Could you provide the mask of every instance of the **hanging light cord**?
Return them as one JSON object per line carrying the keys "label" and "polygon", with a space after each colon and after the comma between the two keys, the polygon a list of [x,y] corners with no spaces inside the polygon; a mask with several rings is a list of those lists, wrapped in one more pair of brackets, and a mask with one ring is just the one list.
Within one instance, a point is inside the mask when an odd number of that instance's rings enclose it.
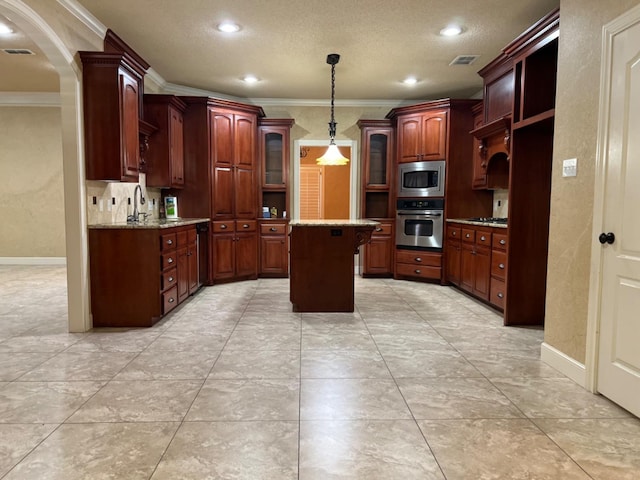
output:
{"label": "hanging light cord", "polygon": [[337,123],[335,122],[334,111],[335,84],[335,66],[339,59],[339,55],[335,54],[330,54],[327,59],[327,63],[331,64],[331,119],[329,125],[330,144],[335,144],[334,140],[336,133],[336,127]]}

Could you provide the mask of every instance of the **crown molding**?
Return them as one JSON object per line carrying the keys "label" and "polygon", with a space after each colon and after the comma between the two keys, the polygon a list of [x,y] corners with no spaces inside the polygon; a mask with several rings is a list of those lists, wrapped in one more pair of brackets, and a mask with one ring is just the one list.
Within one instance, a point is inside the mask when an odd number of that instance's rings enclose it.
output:
{"label": "crown molding", "polygon": [[[330,99],[297,99],[275,98],[250,98],[253,103],[268,107],[288,106],[307,107],[330,107]],[[343,99],[334,101],[335,107],[371,107],[394,108],[405,105],[413,104],[421,100],[387,100],[365,99]]]}
{"label": "crown molding", "polygon": [[93,32],[101,38],[105,37],[108,28],[103,24],[84,7],[77,2],[77,0],[57,0],[59,4],[63,6],[68,11],[79,20]]}
{"label": "crown molding", "polygon": [[0,92],[0,107],[60,107],[61,103],[59,92]]}

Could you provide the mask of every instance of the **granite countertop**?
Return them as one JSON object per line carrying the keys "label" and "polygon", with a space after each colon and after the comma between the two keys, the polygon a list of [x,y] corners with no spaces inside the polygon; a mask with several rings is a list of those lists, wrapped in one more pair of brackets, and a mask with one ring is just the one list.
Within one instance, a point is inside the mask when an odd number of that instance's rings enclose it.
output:
{"label": "granite countertop", "polygon": [[366,226],[373,227],[378,226],[380,222],[364,219],[335,219],[303,220],[297,219],[299,220],[291,220],[289,224],[293,227],[303,226],[308,227],[357,227]]}
{"label": "granite countertop", "polygon": [[177,227],[201,223],[209,222],[210,218],[179,218],[175,219],[154,219],[143,222],[136,223],[118,222],[102,224],[87,225],[89,229],[160,229]]}
{"label": "granite countertop", "polygon": [[447,219],[446,222],[451,223],[456,223],[472,225],[481,226],[485,226],[497,228],[502,228],[507,229],[509,224],[486,221],[478,221],[466,219]]}

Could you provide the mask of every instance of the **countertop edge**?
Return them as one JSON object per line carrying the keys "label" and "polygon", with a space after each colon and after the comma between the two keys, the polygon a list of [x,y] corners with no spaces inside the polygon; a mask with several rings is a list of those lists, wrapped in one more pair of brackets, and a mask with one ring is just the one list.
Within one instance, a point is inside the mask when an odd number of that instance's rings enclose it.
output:
{"label": "countertop edge", "polygon": [[509,224],[499,223],[485,222],[475,221],[464,219],[446,219],[446,223],[456,223],[472,225],[479,226],[484,226],[496,228],[500,228],[507,229]]}
{"label": "countertop edge", "polygon": [[146,222],[136,223],[119,222],[99,224],[92,224],[88,225],[88,229],[164,229],[197,224],[202,223],[207,223],[211,220],[208,218],[180,218],[173,220],[154,220]]}
{"label": "countertop edge", "polygon": [[380,224],[378,221],[362,219],[344,220],[339,219],[335,220],[291,220],[289,224],[292,227],[364,227],[374,227]]}

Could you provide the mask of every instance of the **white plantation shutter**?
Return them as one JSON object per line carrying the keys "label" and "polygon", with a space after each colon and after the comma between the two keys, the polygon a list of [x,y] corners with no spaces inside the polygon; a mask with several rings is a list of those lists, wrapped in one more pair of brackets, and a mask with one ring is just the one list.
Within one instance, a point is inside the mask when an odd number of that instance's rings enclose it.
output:
{"label": "white plantation shutter", "polygon": [[313,165],[300,165],[300,219],[310,220],[311,219],[319,219],[323,218],[322,177],[324,167]]}

